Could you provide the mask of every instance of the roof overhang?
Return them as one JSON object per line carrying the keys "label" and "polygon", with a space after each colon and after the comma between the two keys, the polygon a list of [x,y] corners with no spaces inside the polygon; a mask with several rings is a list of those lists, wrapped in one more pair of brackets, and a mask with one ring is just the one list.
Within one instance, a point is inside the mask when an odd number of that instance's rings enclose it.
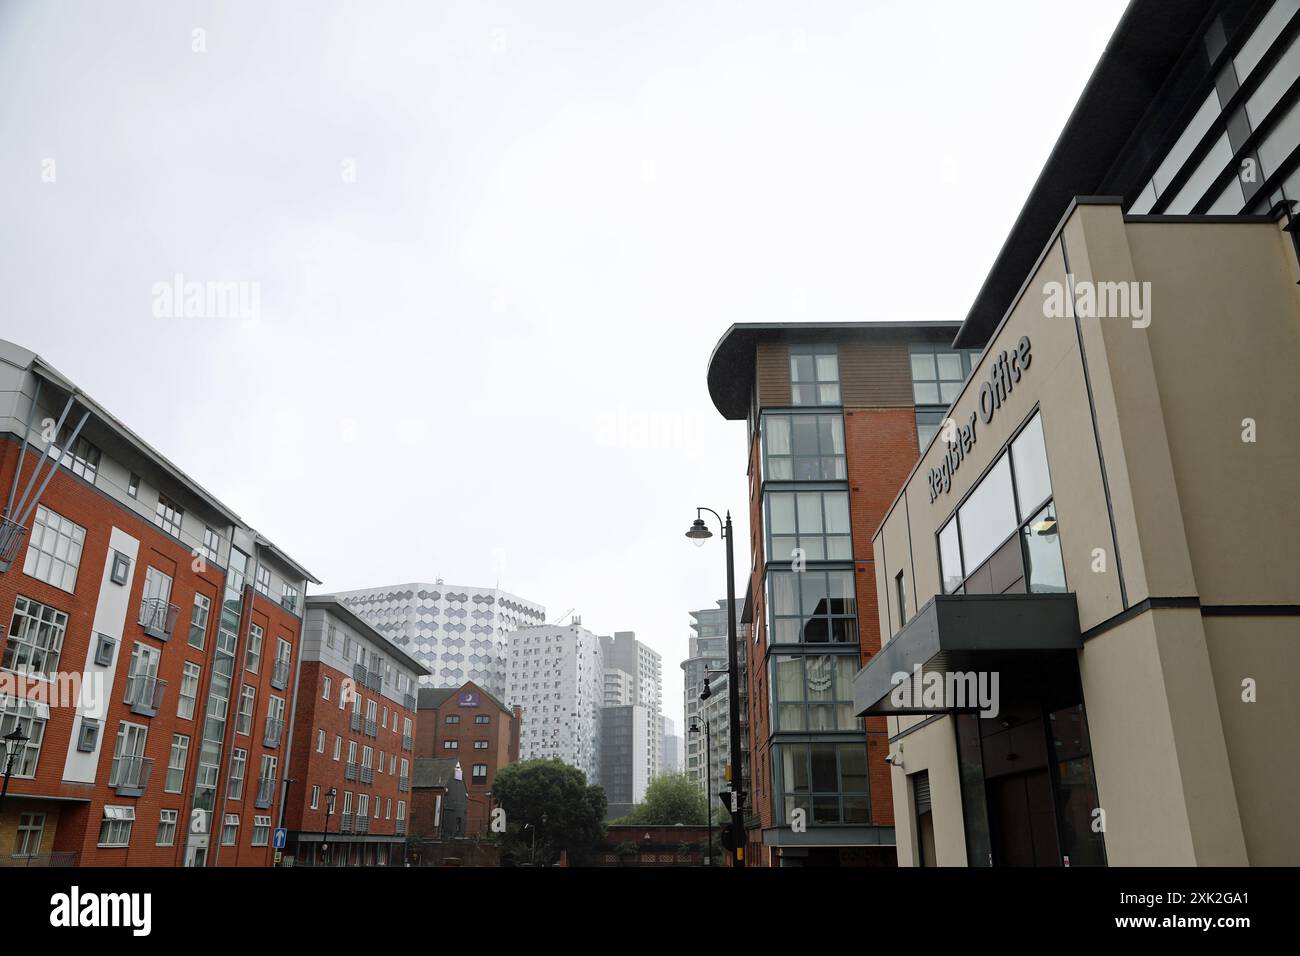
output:
{"label": "roof overhang", "polygon": [[762,831],[763,846],[788,848],[886,846],[896,846],[895,828],[891,826],[836,826],[832,827],[810,827],[798,832],[793,827],[770,827]]}
{"label": "roof overhang", "polygon": [[396,656],[418,675],[426,676],[432,673],[427,667],[401,649],[393,642],[341,602],[332,594],[306,596],[304,605],[305,610],[322,609],[334,614]]}
{"label": "roof overhang", "polygon": [[709,392],[715,406],[726,420],[743,420],[747,418],[756,371],[756,346],[761,341],[795,342],[840,341],[853,338],[869,339],[916,338],[919,331],[931,331],[937,341],[947,342],[960,325],[956,322],[940,321],[873,321],[869,322],[802,323],[753,323],[733,324],[718,341],[709,359],[707,377]]}
{"label": "roof overhang", "polygon": [[1149,111],[1155,106],[1168,78],[1214,6],[1216,0],[1185,0],[1176,4],[1161,0],[1134,0],[1128,6],[1065,125],[973,303],[953,343],[956,348],[982,348],[1009,307],[1064,210],[1075,196],[1127,193],[1141,184],[1116,180],[1114,170]]}
{"label": "roof overhang", "polygon": [[[896,636],[887,642],[871,662],[858,673],[854,682],[854,715],[886,715],[919,714],[978,709],[976,701],[952,699],[951,675],[1007,670],[1031,671],[1036,661],[1046,662],[1064,652],[1075,653],[1082,645],[1076,599],[1073,593],[1057,594],[969,595],[939,595],[930,600]],[[939,675],[939,685],[948,691],[938,703],[918,690],[929,683],[927,675]],[[900,694],[893,692],[903,684]]]}

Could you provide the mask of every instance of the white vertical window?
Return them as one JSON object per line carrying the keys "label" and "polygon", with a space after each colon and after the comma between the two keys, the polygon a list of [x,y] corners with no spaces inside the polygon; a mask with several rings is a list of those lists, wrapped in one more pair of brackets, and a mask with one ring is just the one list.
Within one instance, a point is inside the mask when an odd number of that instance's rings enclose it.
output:
{"label": "white vertical window", "polygon": [[85,535],[85,529],[68,519],[42,506],[38,506],[24,564],[24,573],[68,592],[74,592]]}
{"label": "white vertical window", "polygon": [[182,678],[179,690],[177,716],[183,719],[193,719],[195,711],[197,696],[201,674],[201,668],[199,664],[187,661],[183,666]]}

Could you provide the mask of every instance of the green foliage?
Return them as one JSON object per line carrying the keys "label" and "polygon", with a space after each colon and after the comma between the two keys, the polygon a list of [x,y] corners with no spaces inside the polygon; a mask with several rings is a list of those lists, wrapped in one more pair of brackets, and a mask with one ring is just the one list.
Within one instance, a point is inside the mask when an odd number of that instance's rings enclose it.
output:
{"label": "green foliage", "polygon": [[492,784],[493,801],[505,811],[507,828],[502,850],[520,862],[531,861],[534,835],[536,839],[536,857],[538,866],[555,862],[561,851],[568,851],[570,862],[577,865],[587,862],[604,835],[607,804],[603,788],[588,784],[583,773],[557,759],[522,761],[498,770]]}
{"label": "green foliage", "polygon": [[659,777],[648,786],[644,801],[635,806],[627,816],[616,822],[620,824],[643,826],[706,825],[708,821],[708,808],[707,799],[694,780],[684,774]]}

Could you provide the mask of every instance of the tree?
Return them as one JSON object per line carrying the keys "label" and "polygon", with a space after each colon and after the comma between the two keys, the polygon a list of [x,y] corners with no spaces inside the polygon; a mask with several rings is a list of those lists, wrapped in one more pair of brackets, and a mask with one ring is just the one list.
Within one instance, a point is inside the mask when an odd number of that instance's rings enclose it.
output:
{"label": "tree", "polygon": [[635,806],[627,816],[617,822],[618,824],[644,826],[706,825],[708,821],[708,809],[707,798],[693,779],[683,774],[662,776],[654,780],[647,789],[644,800]]}
{"label": "tree", "polygon": [[519,861],[531,861],[534,837],[538,866],[555,861],[561,851],[568,851],[571,863],[582,864],[588,860],[605,833],[604,818],[607,806],[603,788],[588,784],[583,772],[556,759],[538,759],[511,764],[497,772],[492,785],[493,800],[505,813],[506,831],[502,852]]}

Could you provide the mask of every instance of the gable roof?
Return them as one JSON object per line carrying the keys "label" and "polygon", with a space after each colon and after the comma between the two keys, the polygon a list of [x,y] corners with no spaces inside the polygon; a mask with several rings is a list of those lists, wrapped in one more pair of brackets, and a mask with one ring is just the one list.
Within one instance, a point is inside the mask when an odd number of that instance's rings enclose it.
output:
{"label": "gable roof", "polygon": [[498,698],[472,681],[466,681],[463,685],[448,687],[420,688],[417,695],[417,709],[425,710],[438,708],[454,694],[468,688],[480,693],[482,697],[496,705],[501,711],[507,714],[512,714],[511,710]]}
{"label": "gable roof", "polygon": [[463,771],[461,780],[456,780],[456,772],[460,767],[458,757],[444,757],[440,758],[415,758],[411,785],[416,788],[445,788],[456,783],[463,783]]}

